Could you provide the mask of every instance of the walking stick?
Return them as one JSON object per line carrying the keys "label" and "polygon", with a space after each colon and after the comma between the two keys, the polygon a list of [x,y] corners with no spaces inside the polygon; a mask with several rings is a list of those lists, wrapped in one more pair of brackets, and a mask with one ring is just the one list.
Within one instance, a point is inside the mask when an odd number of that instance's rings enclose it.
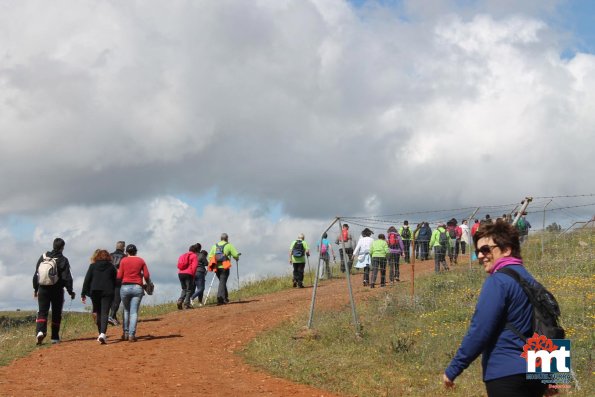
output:
{"label": "walking stick", "polygon": [[312,277],[312,273],[309,261],[309,255],[306,255],[307,262],[309,274],[310,274],[311,284],[312,286],[314,283]]}
{"label": "walking stick", "polygon": [[203,305],[207,305],[206,304],[208,300],[209,295],[212,288],[213,283],[217,273],[213,272],[213,276],[208,290],[206,296],[203,301]]}
{"label": "walking stick", "polygon": [[[237,259],[235,259],[236,264],[236,268],[238,287],[238,301],[241,302],[240,287],[239,269],[239,258]],[[242,254],[237,254],[240,255]]]}

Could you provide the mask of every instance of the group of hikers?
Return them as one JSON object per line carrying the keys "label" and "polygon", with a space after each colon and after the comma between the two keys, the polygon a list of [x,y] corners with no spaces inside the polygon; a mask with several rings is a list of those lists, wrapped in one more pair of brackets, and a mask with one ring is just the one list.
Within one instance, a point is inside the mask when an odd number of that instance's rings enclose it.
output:
{"label": "group of hikers", "polygon": [[[123,308],[121,341],[137,342],[137,327],[139,307],[144,294],[152,295],[154,288],[148,267],[143,258],[137,256],[137,247],[133,244],[126,245],[124,241],[118,241],[114,252],[110,253],[104,249],[96,249],[90,259],[90,263],[85,276],[81,293],[81,302],[86,305],[88,296],[92,304],[92,315],[99,334],[97,340],[101,344],[106,344],[108,323],[115,326],[120,325],[117,315],[121,303]],[[41,255],[37,262],[33,279],[34,297],[38,302],[38,311],[36,321],[36,338],[38,346],[42,344],[48,333],[48,315],[51,307],[51,343],[55,344],[60,342],[60,330],[64,300],[64,288],[73,301],[76,296],[73,287],[73,280],[69,260],[63,253],[66,242],[61,238],[56,238],[53,242],[52,250]],[[219,242],[213,245],[209,253],[203,250],[200,243],[193,244],[178,260],[178,276],[183,291],[177,303],[178,309],[192,308],[191,299],[198,298],[202,302],[207,269],[214,272],[219,280],[217,299],[217,305],[223,305],[229,302],[227,284],[231,266],[231,259],[238,261],[240,255],[233,245],[229,243],[227,234],[223,233]]]}

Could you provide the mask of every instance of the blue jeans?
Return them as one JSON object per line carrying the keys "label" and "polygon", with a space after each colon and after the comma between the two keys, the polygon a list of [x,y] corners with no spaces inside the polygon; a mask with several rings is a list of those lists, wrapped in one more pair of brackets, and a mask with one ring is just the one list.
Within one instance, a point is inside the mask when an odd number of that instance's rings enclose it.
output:
{"label": "blue jeans", "polygon": [[201,303],[203,299],[203,295],[205,288],[206,271],[202,271],[198,270],[195,274],[195,286],[196,290],[192,296],[191,297],[192,301],[198,297],[198,298]]}
{"label": "blue jeans", "polygon": [[136,328],[140,303],[144,294],[142,286],[135,284],[123,284],[120,290],[121,298],[124,308],[123,323],[123,332],[128,334],[134,336],[136,332]]}

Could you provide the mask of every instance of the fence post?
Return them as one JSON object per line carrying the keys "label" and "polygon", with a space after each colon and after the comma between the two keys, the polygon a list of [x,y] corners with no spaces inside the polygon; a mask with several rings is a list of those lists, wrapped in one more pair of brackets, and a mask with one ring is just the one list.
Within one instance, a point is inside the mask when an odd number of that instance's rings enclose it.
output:
{"label": "fence post", "polygon": [[552,201],[552,199],[550,199],[548,203],[543,207],[543,223],[541,239],[541,248],[542,258],[544,255],[544,241],[545,231],[546,225],[545,227],[546,221],[546,208]]}

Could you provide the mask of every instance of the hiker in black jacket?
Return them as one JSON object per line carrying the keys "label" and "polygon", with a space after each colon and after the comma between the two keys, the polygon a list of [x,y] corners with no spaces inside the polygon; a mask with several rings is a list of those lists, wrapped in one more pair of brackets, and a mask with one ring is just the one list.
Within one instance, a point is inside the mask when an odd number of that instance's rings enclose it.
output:
{"label": "hiker in black jacket", "polygon": [[95,257],[95,262],[89,265],[84,281],[81,296],[83,304],[86,304],[86,297],[90,296],[93,306],[93,311],[96,315],[96,322],[99,334],[97,341],[101,344],[105,344],[107,339],[106,335],[108,320],[108,316],[114,296],[117,271],[112,262],[112,258],[107,250],[99,250]]}
{"label": "hiker in black jacket", "polygon": [[[62,312],[64,300],[64,289],[65,287],[72,300],[76,297],[73,291],[73,281],[70,270],[70,265],[68,260],[62,253],[65,246],[65,241],[60,238],[56,238],[53,243],[53,250],[47,252],[38,259],[33,280],[34,296],[38,301],[38,310],[36,322],[36,336],[38,345],[42,343],[47,334],[47,324],[50,305],[52,310],[51,341],[53,344],[60,342],[60,325],[62,317]],[[39,269],[41,263],[45,262],[44,257],[55,258],[57,274],[57,279],[54,284],[49,285],[44,281],[41,286],[39,280],[40,280]],[[45,275],[40,276],[45,279]]]}
{"label": "hiker in black jacket", "polygon": [[[114,294],[114,298],[113,302],[111,306],[110,314],[108,318],[108,323],[112,325],[116,326],[120,324],[118,320],[117,315],[121,302],[120,291],[121,285],[117,280],[116,282]],[[124,241],[118,241],[116,245],[116,250],[110,254],[112,258],[112,262],[117,272],[119,268],[120,263],[121,259],[127,256],[127,255],[124,251],[126,245]]]}

